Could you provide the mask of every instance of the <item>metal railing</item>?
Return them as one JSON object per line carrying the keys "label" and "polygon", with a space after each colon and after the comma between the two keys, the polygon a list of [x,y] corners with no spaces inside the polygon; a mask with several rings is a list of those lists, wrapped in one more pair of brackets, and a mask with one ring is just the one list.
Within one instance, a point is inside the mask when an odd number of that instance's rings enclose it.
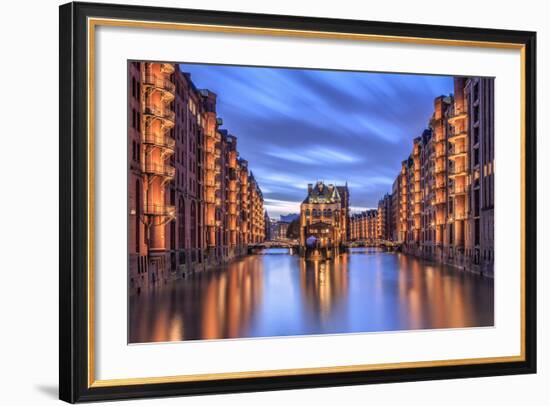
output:
{"label": "metal railing", "polygon": [[175,177],[175,168],[167,164],[147,162],[142,163],[142,172],[160,176],[163,176],[171,178]]}
{"label": "metal railing", "polygon": [[173,94],[175,91],[175,84],[174,84],[168,80],[153,74],[146,74],[144,75],[144,79],[143,81],[145,85],[150,85],[160,89],[163,90],[167,91]]}
{"label": "metal railing", "polygon": [[467,117],[467,113],[465,112],[458,112],[460,113],[453,112],[453,114],[448,117],[449,122],[450,121],[453,121],[458,119],[462,119]]}
{"label": "metal railing", "polygon": [[457,187],[456,186],[451,189],[451,194],[465,194],[467,192],[467,188],[463,186]]}
{"label": "metal railing", "polygon": [[435,152],[435,158],[441,158],[445,157],[446,153],[446,151],[445,150],[439,151],[439,150]]}
{"label": "metal railing", "polygon": [[459,175],[466,174],[466,168],[462,166],[460,166],[458,167],[452,168],[449,170],[449,174],[454,175]]}
{"label": "metal railing", "polygon": [[161,71],[162,71],[166,73],[171,74],[175,72],[175,68],[173,64],[165,63],[161,63]]}
{"label": "metal railing", "polygon": [[175,113],[171,110],[167,108],[162,109],[156,106],[150,104],[150,102],[145,104],[144,110],[144,114],[154,115],[155,116],[159,118],[168,120],[172,122],[176,121],[175,120]]}
{"label": "metal railing", "polygon": [[438,174],[439,173],[445,172],[445,166],[443,165],[436,165],[434,171],[434,173]]}
{"label": "metal railing", "polygon": [[460,213],[451,215],[450,214],[449,221],[461,220],[465,220],[467,217],[465,213]]}
{"label": "metal railing", "polygon": [[449,135],[449,138],[450,140],[467,136],[467,131],[465,130],[457,130],[453,132],[453,133]]}
{"label": "metal railing", "polygon": [[175,217],[176,211],[176,207],[171,205],[153,204],[144,204],[144,214],[151,216],[160,216]]}
{"label": "metal railing", "polygon": [[171,150],[175,150],[175,139],[167,135],[163,134],[158,134],[151,130],[145,130],[143,133],[142,142],[146,144],[150,144],[166,148]]}
{"label": "metal railing", "polygon": [[466,148],[454,148],[449,152],[449,156],[455,156],[468,153]]}

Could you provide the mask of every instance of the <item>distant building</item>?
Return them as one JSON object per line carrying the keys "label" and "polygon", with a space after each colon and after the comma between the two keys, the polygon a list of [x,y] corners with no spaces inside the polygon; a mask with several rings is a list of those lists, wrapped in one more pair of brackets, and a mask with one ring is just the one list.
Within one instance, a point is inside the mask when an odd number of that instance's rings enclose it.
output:
{"label": "distant building", "polygon": [[392,215],[392,208],[393,202],[391,194],[387,194],[378,202],[377,217],[377,234],[375,238],[385,240],[390,240],[393,233],[392,226],[393,228]]}
{"label": "distant building", "polygon": [[277,221],[275,225],[274,239],[286,239],[289,226],[290,223],[281,221]]}
{"label": "distant building", "polygon": [[264,230],[265,240],[272,240],[272,231],[271,220],[267,211],[266,209],[264,216],[264,224],[265,232]]}
{"label": "distant building", "polygon": [[295,220],[297,220],[300,218],[300,214],[296,213],[290,213],[286,215],[280,215],[280,220],[281,222],[290,223]]}
{"label": "distant building", "polygon": [[342,207],[342,199],[339,192],[338,187],[331,184],[325,185],[323,181],[318,181],[315,185],[311,184],[308,185],[308,193],[300,207],[300,245],[305,248],[307,239],[313,238],[320,247],[333,247],[335,255],[339,252],[341,244],[346,241],[347,208]]}
{"label": "distant building", "polygon": [[371,209],[352,215],[350,219],[350,230],[351,228],[350,236],[352,241],[364,241],[373,242],[379,238],[379,232],[378,209]]}

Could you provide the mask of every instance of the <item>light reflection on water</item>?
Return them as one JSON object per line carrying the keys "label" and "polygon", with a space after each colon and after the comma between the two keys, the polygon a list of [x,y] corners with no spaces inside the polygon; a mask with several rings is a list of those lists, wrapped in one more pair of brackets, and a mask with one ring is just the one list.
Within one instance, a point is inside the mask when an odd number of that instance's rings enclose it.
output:
{"label": "light reflection on water", "polygon": [[249,256],[216,271],[195,274],[187,278],[129,298],[129,343],[249,337],[262,337],[332,333],[370,332],[379,331],[487,326],[493,326],[493,280],[444,266],[438,265],[400,254],[381,252],[375,249],[358,248],[331,261],[305,261],[298,256],[287,255],[286,250],[270,249],[263,255]]}

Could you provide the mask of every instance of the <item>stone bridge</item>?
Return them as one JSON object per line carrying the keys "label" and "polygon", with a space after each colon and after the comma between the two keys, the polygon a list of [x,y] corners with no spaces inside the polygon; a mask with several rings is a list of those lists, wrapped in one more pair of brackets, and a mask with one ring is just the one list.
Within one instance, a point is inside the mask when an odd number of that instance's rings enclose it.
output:
{"label": "stone bridge", "polygon": [[272,248],[281,248],[288,249],[291,254],[298,253],[299,251],[299,244],[297,240],[274,240],[270,241],[267,241],[253,245],[249,245],[248,250],[250,254],[259,254],[262,250]]}

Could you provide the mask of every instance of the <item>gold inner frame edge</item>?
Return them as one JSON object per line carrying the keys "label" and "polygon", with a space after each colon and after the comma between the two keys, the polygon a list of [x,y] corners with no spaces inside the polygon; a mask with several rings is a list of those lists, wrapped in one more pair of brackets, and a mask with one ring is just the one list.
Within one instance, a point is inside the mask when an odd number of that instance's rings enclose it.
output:
{"label": "gold inner frame edge", "polygon": [[[87,69],[88,91],[88,268],[87,272],[88,302],[88,388],[120,386],[234,379],[276,377],[294,375],[329,374],[407,368],[418,368],[513,362],[525,361],[525,200],[525,139],[526,133],[525,110],[526,99],[525,76],[526,50],[524,44],[514,43],[429,38],[317,31],[200,24],[176,23],[100,18],[89,18],[87,22],[87,37],[88,53]],[[95,370],[94,309],[95,305],[94,252],[94,227],[95,153],[94,149],[95,99],[95,31],[96,26],[124,27],[204,32],[233,33],[237,34],[365,41],[426,45],[471,47],[520,50],[520,82],[521,86],[520,117],[521,215],[520,280],[520,333],[521,349],[519,355],[511,356],[388,363],[270,370],[181,375],[169,376],[95,380]]]}

